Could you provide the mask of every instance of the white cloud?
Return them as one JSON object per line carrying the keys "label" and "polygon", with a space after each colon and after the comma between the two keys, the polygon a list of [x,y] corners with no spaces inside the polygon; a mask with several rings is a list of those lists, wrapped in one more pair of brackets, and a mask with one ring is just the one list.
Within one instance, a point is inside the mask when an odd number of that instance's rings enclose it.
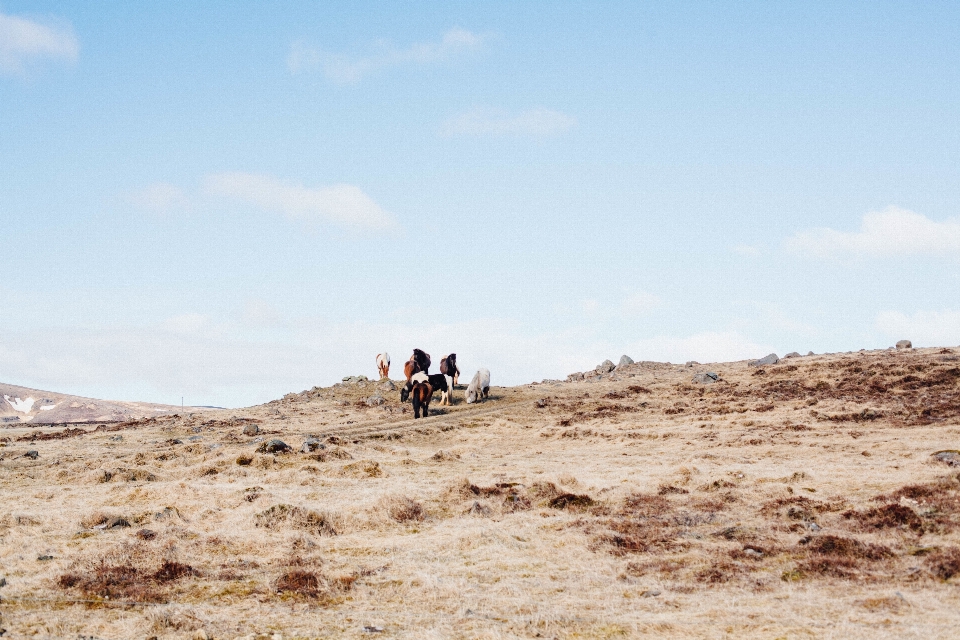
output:
{"label": "white cloud", "polygon": [[875,324],[878,330],[893,342],[908,338],[916,346],[953,346],[960,345],[960,311],[919,311],[911,315],[893,311],[880,312],[876,317]]}
{"label": "white cloud", "polygon": [[309,222],[322,222],[356,230],[362,229],[380,231],[395,230],[399,225],[395,217],[380,207],[377,203],[355,186],[344,184],[318,188],[310,188],[284,182],[267,175],[236,172],[213,174],[207,178],[207,189],[211,194],[245,202],[265,210],[281,214],[293,219]]}
{"label": "white cloud", "polygon": [[860,231],[845,232],[827,228],[818,228],[797,233],[786,241],[786,248],[792,252],[820,257],[882,257],[916,255],[945,255],[960,256],[960,219],[952,218],[938,222],[914,212],[892,206],[880,212],[871,212],[863,216]]}
{"label": "white cloud", "polygon": [[189,204],[188,198],[180,188],[169,183],[157,182],[130,194],[127,198],[128,202],[137,207],[159,213],[163,213],[175,210],[188,208]]}
{"label": "white cloud", "polygon": [[56,59],[72,62],[77,59],[79,52],[79,44],[71,29],[67,26],[49,26],[23,18],[0,13],[0,73],[13,74],[23,74],[30,64],[45,58]]}
{"label": "white cloud", "polygon": [[301,42],[293,43],[287,59],[288,68],[295,74],[319,68],[327,78],[333,82],[346,84],[359,82],[364,75],[377,70],[409,64],[424,64],[441,61],[461,52],[479,47],[489,36],[475,34],[461,28],[455,27],[446,32],[439,42],[422,43],[414,44],[405,49],[397,49],[382,41],[378,43],[378,51],[369,55],[356,57],[344,54],[329,53]]}
{"label": "white cloud", "polygon": [[501,110],[477,108],[448,119],[441,127],[441,132],[447,136],[467,135],[518,136],[528,136],[540,138],[561,134],[576,126],[576,119],[560,112],[542,108],[535,108],[514,115]]}

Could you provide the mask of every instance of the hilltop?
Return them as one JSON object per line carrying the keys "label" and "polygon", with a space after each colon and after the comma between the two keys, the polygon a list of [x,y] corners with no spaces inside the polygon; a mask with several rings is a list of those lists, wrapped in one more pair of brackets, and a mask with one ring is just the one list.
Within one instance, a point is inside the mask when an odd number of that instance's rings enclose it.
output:
{"label": "hilltop", "polygon": [[0,625],[13,635],[182,638],[295,637],[578,637],[952,637],[960,621],[960,404],[960,349],[906,349],[796,357],[760,367],[741,362],[681,365],[643,362],[557,381],[493,388],[488,402],[466,406],[460,389],[452,407],[433,407],[437,414],[415,422],[397,397],[396,382],[354,381],[302,391],[250,409],[190,411],[80,427],[9,425],[0,430],[0,493],[17,498],[0,505]]}

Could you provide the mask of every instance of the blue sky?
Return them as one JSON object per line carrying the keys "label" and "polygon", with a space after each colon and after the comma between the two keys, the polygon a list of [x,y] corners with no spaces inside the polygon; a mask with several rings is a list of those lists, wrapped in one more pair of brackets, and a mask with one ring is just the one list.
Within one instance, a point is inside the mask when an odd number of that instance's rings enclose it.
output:
{"label": "blue sky", "polygon": [[315,3],[50,3],[0,1],[0,216],[5,234],[0,260],[0,381],[98,397],[243,406],[375,369],[375,353],[387,349],[397,367],[416,345],[437,356],[456,351],[465,370],[490,367],[496,385],[559,377],[626,353],[637,359],[715,361],[778,353],[880,348],[907,337],[917,345],[960,345],[960,5],[953,3]]}

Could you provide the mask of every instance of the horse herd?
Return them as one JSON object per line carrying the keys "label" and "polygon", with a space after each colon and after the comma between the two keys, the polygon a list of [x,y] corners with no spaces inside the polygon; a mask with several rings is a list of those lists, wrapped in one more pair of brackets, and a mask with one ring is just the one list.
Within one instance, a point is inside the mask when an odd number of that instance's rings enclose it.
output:
{"label": "horse herd", "polygon": [[[430,402],[434,393],[441,391],[441,405],[451,405],[451,393],[457,386],[460,373],[456,361],[456,354],[451,354],[443,357],[440,362],[440,373],[430,375],[429,370],[431,363],[430,355],[419,349],[414,349],[413,354],[404,365],[404,373],[406,382],[400,391],[401,403],[412,399],[415,420],[420,417],[421,411],[424,417],[428,416]],[[490,382],[490,371],[481,367],[474,376],[465,393],[465,399],[468,404],[480,401],[489,396]],[[389,377],[390,359],[389,354],[385,352],[377,355],[376,360],[381,380]]]}

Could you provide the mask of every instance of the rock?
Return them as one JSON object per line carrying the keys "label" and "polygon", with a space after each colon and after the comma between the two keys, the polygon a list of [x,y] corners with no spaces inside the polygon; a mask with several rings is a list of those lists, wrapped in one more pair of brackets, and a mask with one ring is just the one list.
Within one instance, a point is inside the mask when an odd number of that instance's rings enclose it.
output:
{"label": "rock", "polygon": [[787,354],[786,354],[783,359],[793,358],[797,357],[801,357],[801,354],[797,352],[791,352]]}
{"label": "rock", "polygon": [[689,361],[687,362],[686,362],[685,366],[689,368],[700,364],[699,362],[695,361]]}
{"label": "rock", "polygon": [[604,362],[598,365],[595,369],[596,373],[601,375],[609,372],[613,370],[616,366],[609,360],[605,360]]}
{"label": "rock", "polygon": [[193,442],[201,441],[202,440],[202,436],[190,436],[192,437],[188,437],[188,441]]}
{"label": "rock", "polygon": [[119,442],[123,440],[123,439],[122,435],[118,434],[117,435],[111,436],[107,439],[110,441]]}
{"label": "rock", "polygon": [[367,382],[368,378],[364,375],[357,376],[346,376],[341,380],[345,383],[352,384],[356,384],[362,382]]}
{"label": "rock", "polygon": [[286,453],[291,451],[291,447],[281,440],[279,439],[272,439],[265,442],[258,447],[257,452],[262,453]]}
{"label": "rock", "polygon": [[704,373],[699,373],[694,375],[692,380],[696,383],[707,384],[711,384],[717,382],[719,379],[719,375],[713,372],[706,372]]}
{"label": "rock", "polygon": [[370,625],[363,626],[363,631],[367,633],[381,633],[385,630],[383,627]]}
{"label": "rock", "polygon": [[5,578],[4,577],[0,577],[0,587],[3,587],[7,585],[7,582]]}
{"label": "rock", "polygon": [[896,349],[911,349],[912,345],[911,341],[907,340],[901,340],[896,343]]}
{"label": "rock", "polygon": [[256,436],[260,430],[258,425],[250,423],[244,426],[242,430],[242,434],[246,436]]}
{"label": "rock", "polygon": [[24,455],[23,457],[26,457],[35,460],[39,457],[39,452],[36,450],[28,450]]}
{"label": "rock", "polygon": [[576,372],[568,375],[567,378],[567,382],[573,382],[580,381],[584,380],[584,374],[580,372]]}
{"label": "rock", "polygon": [[618,363],[618,367],[634,364],[634,360],[626,355],[622,355]]}
{"label": "rock", "polygon": [[153,517],[157,521],[161,521],[169,519],[175,517],[179,517],[179,513],[177,509],[173,507],[167,506],[161,511],[155,513]]}
{"label": "rock", "polygon": [[815,355],[813,351],[808,351],[808,352],[807,356],[811,356]]}
{"label": "rock", "polygon": [[933,458],[938,461],[946,464],[952,467],[960,467],[960,451],[956,450],[944,450],[932,454]]}
{"label": "rock", "polygon": [[385,401],[383,397],[378,394],[377,395],[371,396],[365,399],[364,401],[367,406],[378,406],[383,405]]}
{"label": "rock", "polygon": [[192,640],[211,640],[211,636],[203,629],[199,629],[194,632],[192,636]]}
{"label": "rock", "polygon": [[764,357],[750,362],[749,366],[757,367],[761,366],[778,364],[779,360],[778,356],[774,352]]}
{"label": "rock", "polygon": [[744,548],[744,554],[752,558],[759,559],[763,557],[763,552],[759,550],[750,547]]}
{"label": "rock", "polygon": [[39,561],[49,561],[54,559],[53,555],[44,554],[37,557],[38,562]]}
{"label": "rock", "polygon": [[157,533],[155,531],[145,528],[144,528],[137,531],[136,536],[141,539],[149,541],[154,539],[157,537]]}
{"label": "rock", "polygon": [[301,453],[311,453],[319,450],[326,449],[325,445],[321,443],[318,439],[312,437],[308,437],[302,444],[300,450]]}
{"label": "rock", "polygon": [[396,391],[396,385],[390,380],[386,380],[379,384],[378,388],[383,391]]}

